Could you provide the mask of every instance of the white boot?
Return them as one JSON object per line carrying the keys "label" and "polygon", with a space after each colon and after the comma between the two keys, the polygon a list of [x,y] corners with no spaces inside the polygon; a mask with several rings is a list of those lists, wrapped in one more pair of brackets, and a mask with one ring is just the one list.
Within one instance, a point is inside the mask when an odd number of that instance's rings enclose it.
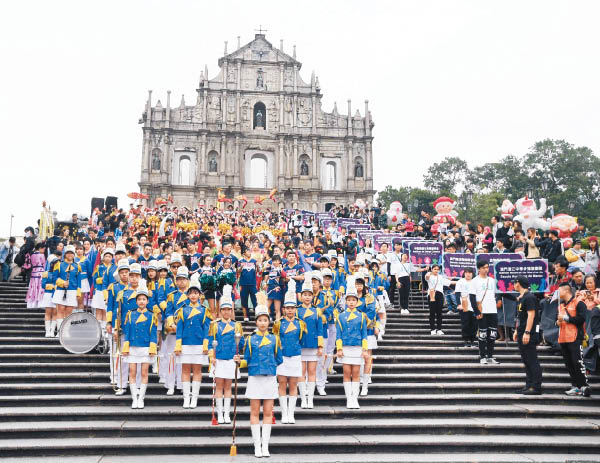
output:
{"label": "white boot", "polygon": [[351,383],[352,391],[352,400],[353,408],[356,409],[360,409],[360,406],[358,402],[358,398],[360,386],[360,382],[353,382]]}
{"label": "white boot", "polygon": [[57,321],[52,319],[49,331],[49,337],[54,337],[55,335],[57,325]]}
{"label": "white boot", "polygon": [[51,322],[50,320],[45,320],[45,337],[47,338],[51,336],[50,332]]}
{"label": "white boot", "polygon": [[281,423],[283,424],[287,424],[289,423],[288,414],[288,396],[279,396],[279,402],[281,410]]}
{"label": "white boot", "polygon": [[231,422],[230,416],[231,404],[231,397],[227,397],[229,398],[224,398],[224,410],[223,415],[224,423],[226,424],[230,424]]}
{"label": "white boot", "polygon": [[174,387],[172,387],[167,390],[166,395],[170,396],[174,395]]}
{"label": "white boot", "polygon": [[183,382],[183,408],[187,409],[190,408],[191,392],[191,384],[188,380],[188,382]]}
{"label": "white boot", "polygon": [[196,381],[192,381],[192,391],[190,404],[190,408],[194,409],[195,408],[197,407],[197,403],[199,394],[200,386],[201,383]]}
{"label": "white boot", "polygon": [[142,383],[139,390],[138,403],[138,409],[143,409],[144,407],[144,400],[147,387],[147,382],[146,384]]}
{"label": "white boot", "polygon": [[130,386],[130,389],[132,397],[132,403],[131,408],[133,409],[137,409],[138,407],[138,391],[137,387],[133,382]]}
{"label": "white boot", "polygon": [[56,331],[55,337],[58,337],[60,333],[60,329],[62,325],[63,319],[57,319],[56,322],[57,325],[56,326],[57,330]]}
{"label": "white boot", "polygon": [[219,424],[223,424],[224,423],[223,412],[223,397],[221,397],[215,399],[216,408],[217,412],[217,420]]}
{"label": "white boot", "polygon": [[271,432],[271,424],[263,424],[262,427],[262,456],[265,457],[270,457],[269,448],[269,443]]}
{"label": "white boot", "polygon": [[263,456],[261,442],[261,435],[260,424],[251,424],[251,431],[254,444],[255,452],[255,457],[260,458]]}
{"label": "white boot", "polygon": [[291,424],[295,424],[295,416],[294,416],[296,405],[297,400],[297,396],[289,396],[287,413],[288,411],[288,423]]}
{"label": "white boot", "polygon": [[298,385],[301,401],[301,408],[303,409],[307,408],[307,400],[306,395],[307,387],[305,382],[299,382]]}
{"label": "white boot", "polygon": [[363,379],[362,388],[360,392],[360,396],[367,396],[368,394],[368,386],[370,379],[370,374],[364,374]]}
{"label": "white boot", "polygon": [[348,409],[352,409],[353,407],[352,395],[351,390],[351,382],[343,382],[343,385],[346,398],[347,399],[346,404],[346,408]]}
{"label": "white boot", "polygon": [[316,383],[314,382],[308,382],[307,385],[307,407],[305,408],[312,409],[313,409],[313,401]]}

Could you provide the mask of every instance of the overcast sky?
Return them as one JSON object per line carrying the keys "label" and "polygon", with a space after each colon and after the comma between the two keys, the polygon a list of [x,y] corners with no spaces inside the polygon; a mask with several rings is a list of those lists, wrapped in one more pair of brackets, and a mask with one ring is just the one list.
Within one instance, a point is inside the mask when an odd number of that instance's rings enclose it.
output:
{"label": "overcast sky", "polygon": [[331,111],[335,100],[344,114],[348,97],[364,116],[364,99],[369,99],[374,122],[374,188],[405,185],[418,186],[429,164],[452,154],[465,158],[471,166],[495,160],[507,154],[523,154],[534,142],[547,137],[567,140],[600,152],[600,66],[598,61],[600,2],[596,1],[351,1],[131,1],[56,1],[2,2],[0,37],[0,125],[1,129],[0,236],[8,236],[10,215],[14,213],[13,235],[37,220],[44,198],[63,219],[73,212],[89,213],[91,196],[118,195],[122,206],[128,206],[127,192],[137,191],[141,159],[142,131],[137,122],[143,110],[149,88],[165,104],[167,90],[172,90],[172,105],[177,106],[183,93],[189,105],[194,102],[200,72],[207,63],[211,79],[216,75],[225,39],[233,52],[239,35],[243,44],[252,40],[259,25],[267,29],[266,38],[277,48],[281,38],[288,53],[296,43],[302,78],[308,82],[313,69],[320,79],[324,110]]}

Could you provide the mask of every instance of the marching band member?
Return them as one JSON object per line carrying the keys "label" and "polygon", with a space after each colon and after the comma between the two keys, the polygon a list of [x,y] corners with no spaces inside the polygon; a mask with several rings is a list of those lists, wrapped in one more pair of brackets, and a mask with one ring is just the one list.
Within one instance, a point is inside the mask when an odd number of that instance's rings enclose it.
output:
{"label": "marching band member", "polygon": [[[276,377],[277,366],[283,362],[282,351],[279,337],[268,332],[270,317],[266,302],[267,298],[263,291],[257,294],[258,304],[255,309],[257,330],[245,339],[243,351],[243,359],[240,364],[241,369],[248,366],[248,380],[246,388],[246,398],[250,399],[251,405],[250,419],[252,436],[254,443],[256,457],[269,457],[269,444],[273,415],[273,407],[274,399],[278,397],[278,391]],[[261,403],[263,410],[262,440],[261,437],[260,414]],[[240,355],[236,355],[233,360],[240,363]]]}
{"label": "marching band member", "polygon": [[[107,305],[106,321],[107,321],[106,327],[107,333],[114,335],[109,339],[110,345],[110,365],[111,383],[114,383],[118,378],[122,378],[122,374],[115,375],[115,367],[119,362],[120,354],[118,350],[115,352],[113,348],[113,343],[116,342],[118,347],[119,341],[117,333],[118,332],[117,317],[118,312],[117,295],[127,286],[129,273],[129,265],[126,259],[119,261],[115,272],[110,273],[113,267],[109,267],[103,279],[103,287],[105,287],[108,281],[114,279],[115,273],[118,280],[112,283],[105,289]],[[119,387],[116,392],[117,395],[122,395],[126,392],[123,388]],[[113,322],[115,325],[115,329],[113,333]],[[121,384],[121,379],[118,383]]]}
{"label": "marching band member", "polygon": [[167,298],[163,324],[163,329],[167,334],[164,340],[162,352],[163,356],[163,362],[167,368],[165,378],[165,386],[167,389],[167,395],[173,395],[176,383],[178,389],[182,389],[182,364],[175,362],[174,358],[176,343],[176,336],[177,322],[176,317],[180,308],[188,304],[188,299],[187,292],[189,284],[189,275],[187,267],[182,266],[177,269],[175,278],[176,290],[170,293]]}
{"label": "marching band member", "polygon": [[372,350],[377,348],[377,335],[379,331],[379,323],[377,320],[376,305],[376,301],[373,293],[368,286],[369,279],[367,269],[361,269],[355,276],[355,285],[358,296],[357,309],[365,314],[368,321],[367,328],[367,340],[368,350],[364,365],[362,377],[362,387],[360,395],[365,397],[368,393],[368,385],[371,381],[372,361]]}
{"label": "marching band member", "polygon": [[106,248],[102,254],[102,261],[96,268],[93,273],[94,289],[94,293],[92,299],[91,306],[96,312],[96,318],[100,323],[103,331],[106,331],[106,302],[104,296],[105,283],[108,282],[109,278],[107,274],[110,271],[114,272],[116,268],[112,262],[114,251],[112,248]]}
{"label": "marching band member", "polygon": [[211,256],[209,254],[205,254],[202,258],[202,267],[198,270],[201,277],[200,281],[203,294],[205,299],[208,303],[210,311],[214,316],[215,319],[218,315],[216,307],[216,273],[215,269],[211,266],[212,260]]}
{"label": "marching band member", "polygon": [[80,276],[81,270],[80,266],[74,261],[75,257],[75,249],[73,245],[69,245],[65,247],[64,261],[58,261],[54,264],[53,271],[54,275],[52,277],[56,283],[52,301],[57,307],[57,330],[59,333],[64,318],[70,315],[75,307],[77,307],[77,300],[80,296],[81,292],[81,280]]}
{"label": "marching band member", "polygon": [[373,259],[369,265],[370,271],[370,276],[371,284],[376,296],[377,304],[377,314],[380,325],[378,340],[381,340],[385,332],[386,316],[386,308],[388,299],[388,290],[390,284],[386,275],[380,271],[379,262],[377,259]]}
{"label": "marching band member", "polygon": [[[209,355],[214,368],[214,374],[216,382],[215,398],[218,417],[218,423],[230,424],[231,396],[231,389],[232,381],[235,377],[236,366],[233,359],[237,352],[236,339],[236,333],[240,338],[243,334],[242,324],[234,320],[233,302],[231,294],[233,288],[229,285],[225,285],[223,289],[223,295],[220,300],[220,309],[221,317],[210,324],[208,334]],[[216,349],[213,345],[216,340]]]}
{"label": "marching band member", "polygon": [[326,306],[324,315],[326,319],[324,326],[324,355],[319,359],[319,363],[317,367],[317,390],[320,395],[326,395],[325,388],[328,373],[333,373],[332,369],[336,338],[336,321],[334,312],[340,300],[340,293],[332,288],[333,280],[333,273],[330,268],[326,267],[321,270],[321,274],[323,279],[323,288],[321,292],[326,302]]}
{"label": "marching band member", "polygon": [[[296,282],[291,278],[284,300],[284,316],[273,324],[273,334],[279,336],[282,348],[283,362],[277,368],[277,377],[279,385],[279,400],[281,411],[281,424],[295,424],[295,419],[294,415],[297,401],[298,381],[302,374],[302,360],[301,356],[303,335],[306,331],[306,324],[296,317],[297,303]],[[286,392],[289,385],[289,398]]]}
{"label": "marching band member", "polygon": [[303,337],[302,342],[302,374],[299,386],[301,397],[301,408],[305,408],[312,409],[314,393],[316,385],[316,369],[318,357],[323,356],[323,321],[321,311],[313,305],[313,286],[312,282],[313,278],[312,272],[307,272],[301,291],[301,304],[297,310],[298,318],[306,324],[306,333]]}
{"label": "marching band member", "polygon": [[44,291],[41,306],[45,308],[45,326],[46,330],[45,337],[54,337],[57,323],[56,318],[56,306],[52,301],[52,299],[55,288],[54,272],[51,271],[55,262],[60,258],[52,253],[48,258],[45,270],[42,276],[42,287]]}
{"label": "marching band member", "polygon": [[[114,310],[111,317],[111,324],[114,324],[116,341],[122,346],[125,342],[126,321],[129,312],[137,309],[136,295],[140,286],[141,276],[141,265],[133,263],[129,266],[129,270],[127,276],[127,285],[119,291],[115,300],[117,305],[112,309]],[[126,392],[128,380],[128,368],[126,359],[121,359],[121,363],[120,368],[117,368],[117,382],[118,389],[115,395],[122,395]],[[119,264],[119,275],[128,263],[128,260],[124,257]],[[138,379],[137,383],[139,383],[141,378],[141,373],[138,372]]]}
{"label": "marching band member", "polygon": [[258,265],[256,260],[251,257],[251,250],[250,246],[245,246],[243,252],[243,257],[238,261],[237,274],[239,282],[241,303],[244,321],[249,321],[248,314],[248,307],[249,309],[248,299],[250,298],[253,308],[257,305],[256,299],[257,287],[257,279]]}
{"label": "marching band member", "polygon": [[174,292],[177,288],[172,284],[172,280],[168,276],[168,268],[167,263],[164,259],[157,261],[157,268],[158,278],[154,285],[152,307],[154,313],[158,315],[158,330],[161,334],[159,341],[159,353],[157,357],[159,378],[159,382],[164,384],[170,367],[169,357],[166,351],[162,333],[165,333],[164,328],[165,316],[164,312],[167,306],[167,299],[170,293]]}
{"label": "marching band member", "polygon": [[[135,293],[136,310],[127,311],[124,327],[124,341],[122,353],[127,359],[129,367],[129,379],[132,398],[132,409],[143,409],[145,395],[148,383],[148,368],[157,351],[157,320],[153,312],[147,309],[150,293],[144,285],[140,285]],[[141,383],[139,389],[136,384],[136,378],[138,371],[141,376]],[[133,267],[132,271],[137,272],[137,268]],[[140,264],[131,264],[135,266]]]}
{"label": "marching band member", "polygon": [[283,299],[284,287],[286,276],[285,270],[283,270],[281,258],[278,254],[274,254],[271,260],[271,264],[267,274],[267,289],[268,301],[267,306],[270,312],[272,304],[274,307],[274,313],[277,321],[281,316],[281,303]]}
{"label": "marching band member", "polygon": [[336,342],[338,362],[343,363],[343,383],[345,394],[347,399],[346,408],[353,409],[359,409],[358,399],[360,384],[360,368],[364,363],[368,356],[367,326],[369,322],[366,314],[356,309],[359,299],[354,277],[349,277],[347,281],[346,302],[346,310],[339,314],[336,325]]}
{"label": "marching band member", "polygon": [[78,308],[81,309],[85,306],[89,305],[90,281],[89,282],[92,272],[93,262],[91,266],[89,261],[86,257],[84,253],[84,249],[82,243],[77,243],[75,247],[76,247],[76,251],[75,262],[79,264],[81,271],[80,277],[81,281],[81,297],[78,302]]}
{"label": "marching band member", "polygon": [[[210,320],[207,310],[199,302],[201,292],[198,274],[194,274],[187,290],[187,298],[178,308],[175,316],[176,330],[176,340],[174,350],[177,365],[181,365],[181,378],[183,389],[183,408],[196,408],[202,377],[202,365],[208,365],[208,335]],[[187,272],[187,267],[179,267],[177,277],[177,285],[183,280],[183,269]],[[193,373],[193,382],[189,381]]]}

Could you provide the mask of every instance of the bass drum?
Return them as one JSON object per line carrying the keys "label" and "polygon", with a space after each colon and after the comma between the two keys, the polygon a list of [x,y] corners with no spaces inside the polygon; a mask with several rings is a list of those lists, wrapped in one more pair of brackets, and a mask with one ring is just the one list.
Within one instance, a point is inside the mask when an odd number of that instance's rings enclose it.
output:
{"label": "bass drum", "polygon": [[64,319],[60,330],[59,339],[61,344],[68,352],[76,354],[82,354],[87,353],[94,349],[99,343],[102,337],[102,331],[100,325],[94,316],[88,312],[75,312]]}

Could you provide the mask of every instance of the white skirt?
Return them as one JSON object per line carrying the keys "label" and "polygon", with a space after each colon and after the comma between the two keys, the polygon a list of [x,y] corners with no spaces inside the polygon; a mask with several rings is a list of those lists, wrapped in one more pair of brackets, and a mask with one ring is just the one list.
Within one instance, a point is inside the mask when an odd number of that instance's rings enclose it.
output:
{"label": "white skirt", "polygon": [[280,376],[291,377],[302,377],[302,356],[300,355],[289,357],[283,356],[283,363],[277,367],[276,374]]}
{"label": "white skirt", "polygon": [[45,292],[43,296],[42,300],[40,304],[40,307],[47,308],[55,308],[56,306],[52,301],[53,294],[49,292]]}
{"label": "white skirt", "polygon": [[301,360],[304,361],[318,361],[317,353],[317,349],[315,348],[302,348],[301,351]]}
{"label": "white skirt", "polygon": [[150,363],[153,361],[149,355],[149,347],[140,347],[132,346],[129,350],[129,355],[125,357],[125,361],[130,364],[135,364]]}
{"label": "white skirt", "polygon": [[371,350],[376,349],[378,346],[377,339],[375,335],[368,335],[367,339],[368,343],[368,349]]}
{"label": "white skirt", "polygon": [[343,346],[343,357],[337,359],[337,362],[343,364],[360,365],[364,365],[364,360],[362,357],[362,346]]}
{"label": "white skirt", "polygon": [[[216,361],[216,365],[214,368],[214,375],[216,378],[229,379],[234,379],[235,377],[236,366],[233,359],[230,360],[218,359]],[[238,367],[238,380],[240,377],[240,372]]]}
{"label": "white skirt", "polygon": [[182,345],[182,350],[180,355],[176,356],[176,364],[193,364],[208,365],[208,355],[203,354],[203,345]]}
{"label": "white skirt", "polygon": [[247,383],[245,397],[248,399],[276,399],[279,397],[277,380],[275,376],[257,375],[255,376],[249,376]]}
{"label": "white skirt", "polygon": [[91,308],[106,310],[106,304],[104,298],[103,291],[99,290],[96,289],[93,296],[91,304]]}
{"label": "white skirt", "polygon": [[[72,290],[56,289],[52,298],[52,302],[65,306],[73,307],[77,306],[77,290]],[[64,297],[66,292],[66,298]]]}
{"label": "white skirt", "polygon": [[84,293],[89,293],[90,291],[90,287],[89,282],[87,279],[83,279],[81,282],[81,292]]}

